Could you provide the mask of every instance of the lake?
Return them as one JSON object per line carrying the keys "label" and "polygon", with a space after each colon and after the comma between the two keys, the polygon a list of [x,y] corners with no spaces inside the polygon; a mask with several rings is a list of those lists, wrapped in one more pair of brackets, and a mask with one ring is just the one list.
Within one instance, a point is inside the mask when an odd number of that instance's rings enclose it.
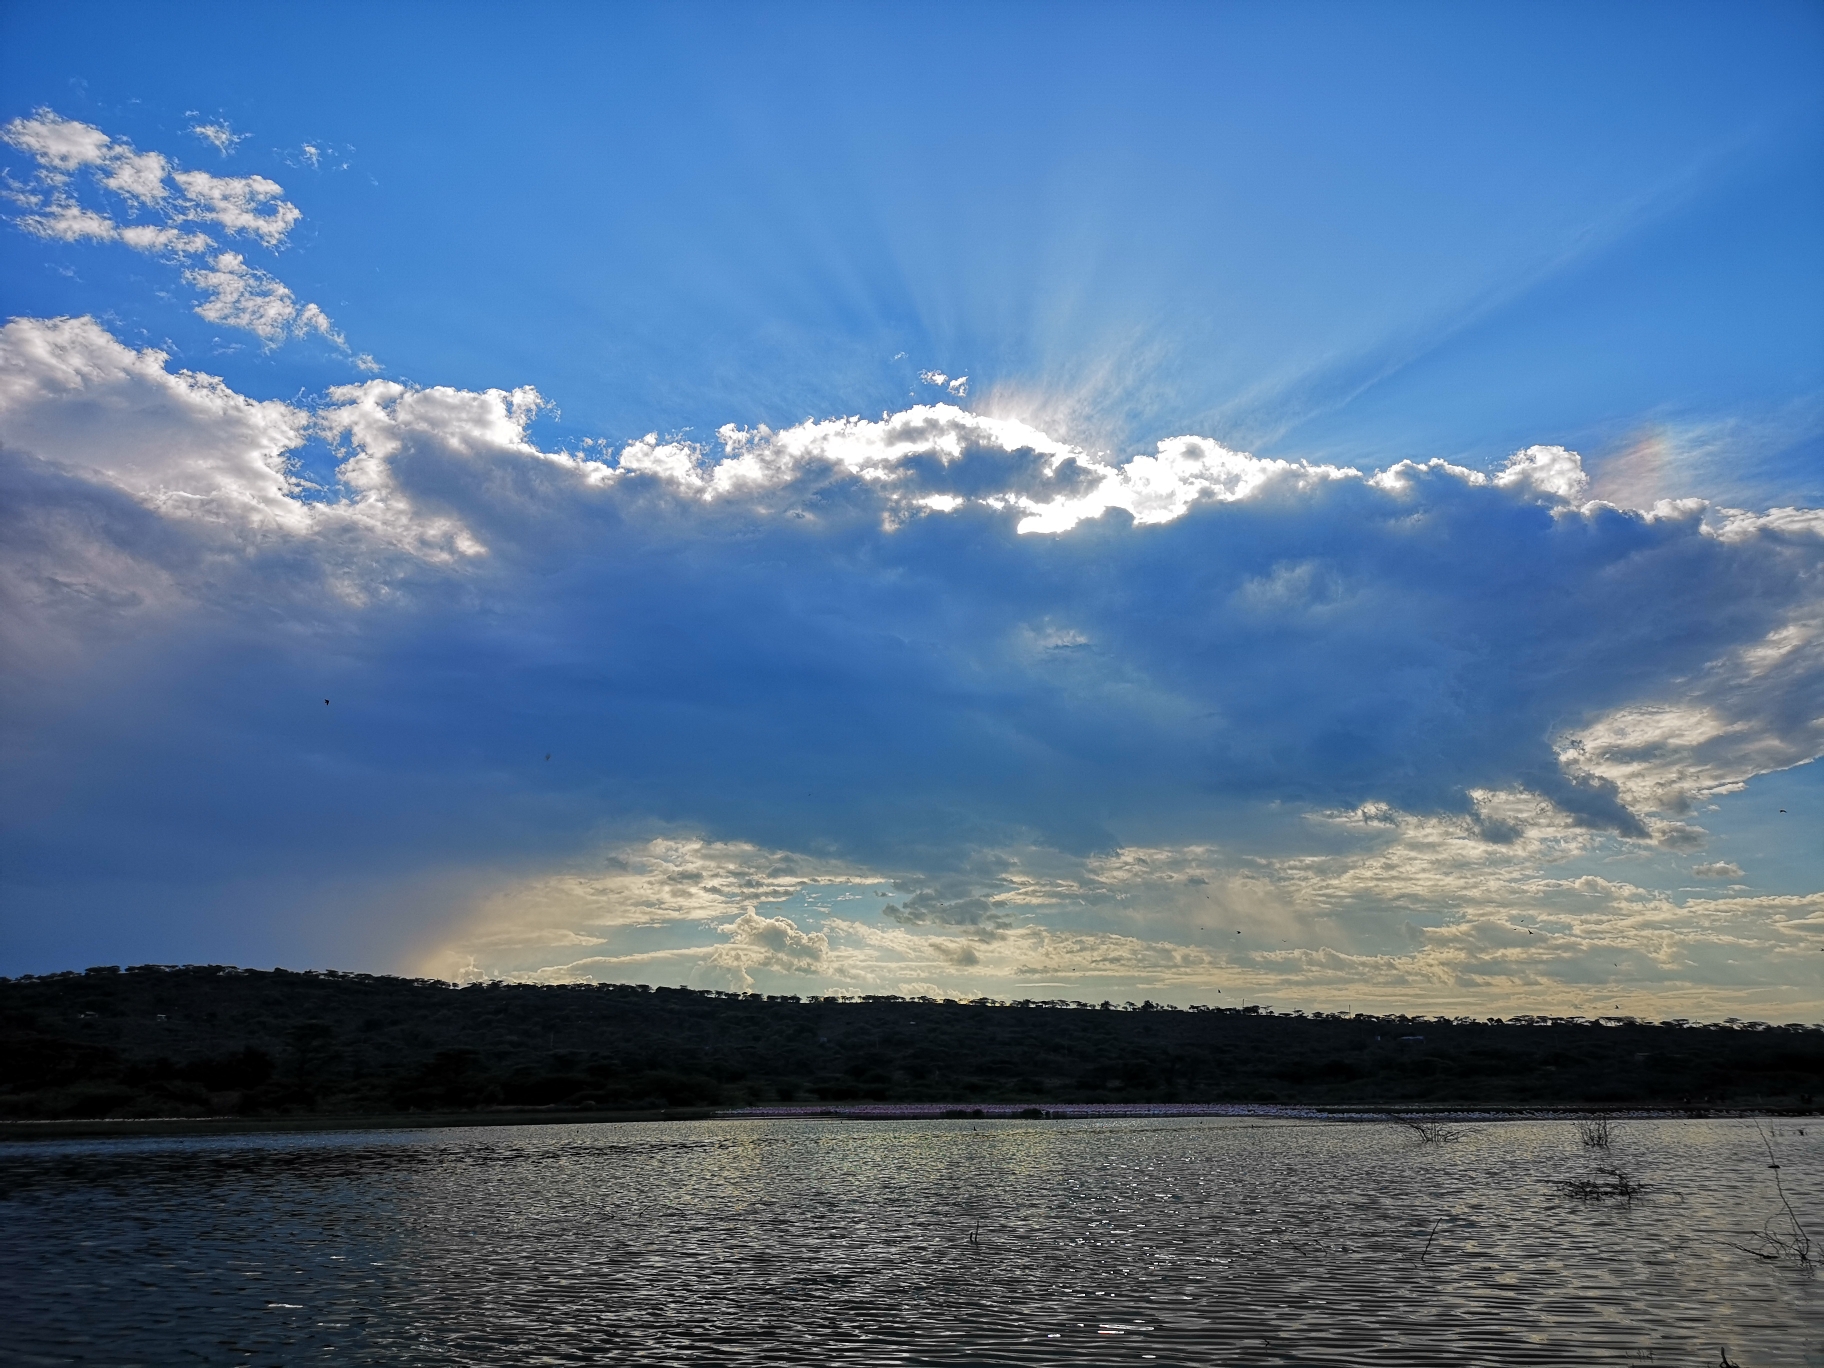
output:
{"label": "lake", "polygon": [[[1392,1125],[1179,1118],[1111,1120],[758,1120],[21,1142],[0,1146],[0,1364],[789,1364],[1710,1365],[1824,1365],[1824,1281],[1796,1262],[1755,1258],[1761,1230],[1788,1231],[1761,1133],[1766,1132],[1798,1218],[1824,1237],[1824,1125],[1776,1120],[1623,1120],[1610,1151],[1587,1148],[1566,1120],[1468,1125],[1442,1144]],[[1581,1180],[1613,1187],[1608,1168],[1644,1185],[1634,1200],[1578,1198],[1560,1185]]]}

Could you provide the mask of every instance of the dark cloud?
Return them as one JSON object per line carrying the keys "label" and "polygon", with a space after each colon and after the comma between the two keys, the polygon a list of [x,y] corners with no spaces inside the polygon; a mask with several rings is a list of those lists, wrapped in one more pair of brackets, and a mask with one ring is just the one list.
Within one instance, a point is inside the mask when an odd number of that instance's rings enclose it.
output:
{"label": "dark cloud", "polygon": [[[136,933],[195,958],[185,927],[231,890],[250,940],[290,945],[300,917],[340,934],[386,910],[378,893],[430,872],[532,868],[617,835],[670,828],[884,870],[906,880],[889,916],[904,924],[990,928],[998,915],[966,877],[982,854],[1021,843],[1078,854],[1216,838],[1237,810],[1360,808],[1476,815],[1475,791],[1527,788],[1586,826],[1644,839],[1656,819],[1613,750],[1565,750],[1579,732],[1628,707],[1691,705],[1802,750],[1819,684],[1810,655],[1775,670],[1723,666],[1817,622],[1823,546],[1815,519],[1719,521],[1701,504],[1643,512],[1581,502],[1575,457],[1536,448],[1497,480],[1444,465],[1402,466],[1379,477],[1248,459],[1193,438],[1117,469],[1024,428],[941,408],[766,434],[727,432],[722,452],[636,443],[613,465],[534,450],[522,434],[537,397],[372,385],[335,392],[317,421],[345,444],[344,501],[306,506],[283,496],[283,455],[308,416],[197,389],[87,326],[50,338],[41,324],[13,323],[0,406],[8,636],[7,811],[11,957],[63,962],[62,946]],[[104,457],[176,413],[194,436],[129,469]],[[1485,819],[1486,839],[1511,842],[1519,830]]]}
{"label": "dark cloud", "polygon": [[998,911],[990,900],[980,897],[966,897],[947,902],[937,893],[925,888],[899,904],[888,904],[882,910],[883,914],[901,925],[923,925],[985,927],[991,929],[1003,929],[1012,924],[1012,918]]}

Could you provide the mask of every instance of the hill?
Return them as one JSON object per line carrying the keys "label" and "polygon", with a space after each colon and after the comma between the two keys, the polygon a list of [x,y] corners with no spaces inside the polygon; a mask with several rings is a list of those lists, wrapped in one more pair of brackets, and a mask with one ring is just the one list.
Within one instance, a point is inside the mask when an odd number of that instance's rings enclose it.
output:
{"label": "hill", "polygon": [[1561,1020],[1486,1021],[1273,1013],[1260,1008],[1222,1009],[769,997],[626,985],[451,984],[361,974],[246,970],[213,966],[145,966],[0,980],[0,1118],[346,1115],[545,1108],[616,1111],[841,1102],[1275,1102],[1340,1107],[1645,1106],[1811,1110],[1824,1086],[1824,1028]]}

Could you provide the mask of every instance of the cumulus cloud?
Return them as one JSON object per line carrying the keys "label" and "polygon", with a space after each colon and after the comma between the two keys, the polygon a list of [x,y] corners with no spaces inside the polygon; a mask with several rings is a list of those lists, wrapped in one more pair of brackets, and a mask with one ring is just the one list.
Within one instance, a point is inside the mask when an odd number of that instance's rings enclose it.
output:
{"label": "cumulus cloud", "polygon": [[[13,195],[25,211],[14,218],[15,225],[38,237],[61,242],[115,242],[141,252],[177,260],[193,258],[219,245],[202,224],[253,240],[269,250],[282,247],[302,214],[277,183],[261,176],[218,177],[205,172],[179,169],[159,152],[143,152],[95,127],[43,110],[0,127],[0,138],[32,158],[37,166],[31,186]],[[236,252],[219,252],[204,266],[184,270],[183,279],[205,293],[195,312],[213,323],[250,331],[271,346],[287,337],[316,333],[345,349],[345,342],[318,304],[299,304],[286,286]],[[200,125],[191,130],[227,154],[240,138],[223,125]],[[93,189],[112,193],[83,201],[74,173],[87,171]],[[144,212],[158,222],[134,221]]]}
{"label": "cumulus cloud", "polygon": [[[949,512],[971,504],[987,510],[1016,512],[1019,533],[1062,532],[1116,509],[1142,525],[1174,522],[1201,501],[1232,502],[1247,499],[1277,478],[1300,483],[1362,477],[1358,471],[1256,458],[1191,435],[1159,442],[1155,452],[1113,464],[1017,420],[977,416],[946,405],[920,405],[876,421],[853,418],[813,421],[782,431],[725,426],[718,432],[719,453],[695,443],[661,443],[654,434],[621,450],[618,468],[661,478],[680,493],[702,500],[771,499],[823,480],[859,479],[898,517],[929,509]],[[1404,465],[1377,477],[1394,489],[1410,476]],[[1481,473],[1436,465],[1471,483],[1490,483]],[[1509,480],[1501,488],[1532,490],[1533,485]]]}
{"label": "cumulus cloud", "polygon": [[794,923],[785,917],[762,917],[750,909],[734,920],[717,928],[730,939],[707,956],[709,964],[727,975],[730,986],[746,990],[754,985],[753,970],[768,970],[774,973],[804,974],[817,972],[829,952],[829,938],[822,933],[802,933]]}
{"label": "cumulus cloud", "polygon": [[[545,450],[528,435],[543,399],[531,388],[468,391],[369,379],[303,406],[259,403],[116,341],[91,320],[18,321],[6,328],[0,418],[5,592],[42,630],[19,634],[10,722],[24,793],[62,785],[68,800],[13,812],[14,863],[35,887],[89,844],[90,813],[131,834],[91,877],[129,880],[146,924],[148,868],[172,899],[279,879],[293,900],[332,831],[343,878],[391,888],[423,869],[469,885],[422,953],[517,972],[613,976],[642,963],[735,981],[1025,985],[1035,997],[1074,984],[1346,985],[1570,1002],[1627,959],[1664,994],[1727,996],[1729,963],[1779,966],[1819,916],[1811,903],[1676,896],[1692,856],[1653,879],[1614,866],[1704,844],[1697,800],[1816,756],[1824,523],[1805,509],[1749,512],[1681,502],[1634,510],[1587,499],[1575,453],[1535,446],[1491,473],[1432,460],[1368,470],[1258,457],[1188,434],[1121,459],[944,404],[774,429],[726,427],[707,445],[648,437],[615,449]],[[340,451],[338,488],[306,503],[288,482],[286,454],[313,436]],[[135,660],[131,698],[105,687],[123,650]],[[108,763],[68,765],[107,737]]]}
{"label": "cumulus cloud", "polygon": [[164,352],[123,346],[92,319],[14,320],[0,328],[0,441],[13,456],[52,466],[78,479],[122,490],[164,516],[201,517],[238,535],[289,523],[302,529],[303,507],[293,500],[286,455],[305,440],[309,415],[279,401],[254,401],[236,393],[217,378],[188,371],[171,372]]}

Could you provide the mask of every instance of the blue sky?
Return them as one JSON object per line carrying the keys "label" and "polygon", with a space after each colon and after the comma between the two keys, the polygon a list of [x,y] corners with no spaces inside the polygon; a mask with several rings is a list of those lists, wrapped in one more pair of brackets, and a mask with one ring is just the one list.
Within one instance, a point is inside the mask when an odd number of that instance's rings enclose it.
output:
{"label": "blue sky", "polygon": [[5,11],[0,462],[7,655],[4,973],[142,960],[297,964],[806,991],[1270,1001],[1283,1006],[1817,1018],[1824,943],[1824,591],[1824,14],[1815,6],[491,7],[44,7]]}

